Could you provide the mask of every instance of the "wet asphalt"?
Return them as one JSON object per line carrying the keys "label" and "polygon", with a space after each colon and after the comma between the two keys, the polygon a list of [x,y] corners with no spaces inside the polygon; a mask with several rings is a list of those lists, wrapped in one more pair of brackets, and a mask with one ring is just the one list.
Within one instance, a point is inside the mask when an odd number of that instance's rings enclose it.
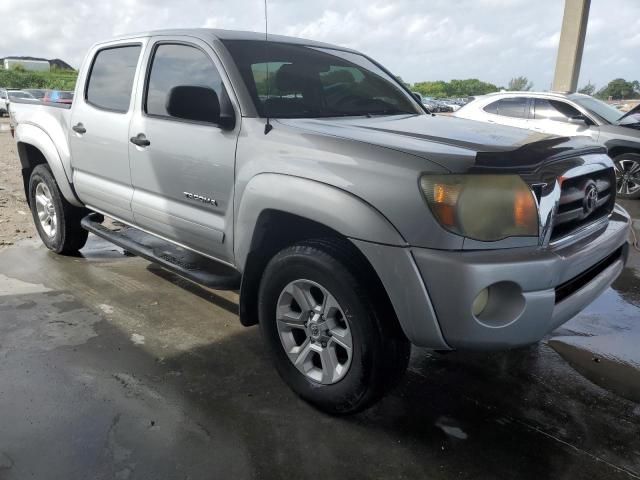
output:
{"label": "wet asphalt", "polygon": [[[588,309],[538,345],[507,352],[438,354],[415,347],[408,373],[398,389],[369,411],[347,418],[330,418],[302,402],[283,384],[269,363],[257,328],[242,328],[237,320],[237,295],[202,289],[92,236],[79,258],[50,255],[38,241],[27,241],[0,252],[0,479],[206,479],[355,478],[592,479],[640,478],[640,404],[635,402],[639,379],[634,364],[640,355],[640,253],[633,250],[628,268],[616,284]],[[625,203],[636,219],[640,217],[640,202]]]}

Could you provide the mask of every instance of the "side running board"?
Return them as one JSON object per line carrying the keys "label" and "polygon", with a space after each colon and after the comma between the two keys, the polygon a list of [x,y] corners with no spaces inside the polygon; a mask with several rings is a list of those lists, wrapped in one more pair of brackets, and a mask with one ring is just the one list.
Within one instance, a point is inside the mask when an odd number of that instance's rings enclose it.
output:
{"label": "side running board", "polygon": [[124,227],[119,230],[112,230],[102,225],[102,214],[91,213],[82,219],[81,224],[84,229],[122,248],[135,255],[143,258],[198,284],[214,289],[223,290],[236,290],[240,289],[241,274],[235,269],[193,252],[184,249],[164,240],[131,227]]}

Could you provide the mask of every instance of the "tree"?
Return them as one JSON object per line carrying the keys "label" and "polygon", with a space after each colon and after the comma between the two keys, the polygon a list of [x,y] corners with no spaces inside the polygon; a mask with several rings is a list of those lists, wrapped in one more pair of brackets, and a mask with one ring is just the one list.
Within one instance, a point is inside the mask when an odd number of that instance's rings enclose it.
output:
{"label": "tree", "polygon": [[530,91],[533,87],[533,83],[529,81],[527,77],[519,76],[520,77],[515,77],[510,80],[508,85],[507,90],[514,91]]}
{"label": "tree", "polygon": [[454,98],[481,95],[497,91],[498,87],[496,85],[476,79],[454,79],[449,82],[441,81],[433,81],[419,82],[414,84],[411,89],[420,93],[425,96],[436,98],[441,98],[450,97]]}
{"label": "tree", "polygon": [[621,78],[618,78],[611,81],[597,93],[597,96],[605,100],[611,98],[615,100],[620,100],[640,97],[640,86],[638,81],[627,81]]}
{"label": "tree", "polygon": [[596,91],[596,86],[590,82],[588,83],[578,90],[578,93],[584,94],[592,96]]}

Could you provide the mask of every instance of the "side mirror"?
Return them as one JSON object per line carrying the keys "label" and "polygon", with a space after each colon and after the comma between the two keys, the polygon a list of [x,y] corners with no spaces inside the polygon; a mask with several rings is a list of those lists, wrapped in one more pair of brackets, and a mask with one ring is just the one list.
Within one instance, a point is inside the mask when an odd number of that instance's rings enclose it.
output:
{"label": "side mirror", "polygon": [[589,120],[584,115],[580,114],[569,118],[569,123],[580,126],[588,126],[589,124]]}
{"label": "side mirror", "polygon": [[418,102],[422,104],[422,96],[418,93],[413,93],[413,95]]}
{"label": "side mirror", "polygon": [[232,129],[236,123],[233,114],[229,115],[221,115],[220,101],[215,91],[210,88],[199,86],[176,86],[171,89],[167,98],[166,107],[168,113],[173,117],[194,121],[210,123],[217,125],[224,129]]}

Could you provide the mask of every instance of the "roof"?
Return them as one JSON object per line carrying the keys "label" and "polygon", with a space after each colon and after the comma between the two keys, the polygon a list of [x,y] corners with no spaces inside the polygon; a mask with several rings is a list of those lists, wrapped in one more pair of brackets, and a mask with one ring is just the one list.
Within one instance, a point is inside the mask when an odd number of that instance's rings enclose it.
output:
{"label": "roof", "polygon": [[523,91],[501,91],[499,92],[495,92],[484,95],[485,97],[498,96],[533,96],[548,97],[567,98],[574,95],[582,95],[580,94],[571,94],[559,92],[545,92]]}
{"label": "roof", "polygon": [[[220,29],[194,28],[188,29],[168,29],[134,33],[122,35],[106,40],[102,43],[143,37],[158,36],[188,36],[197,38],[209,43],[214,40],[242,40],[265,41],[265,32],[260,32],[240,31]],[[295,44],[352,51],[351,49],[326,43],[300,38],[281,35],[268,34],[268,40],[274,42]]]}

